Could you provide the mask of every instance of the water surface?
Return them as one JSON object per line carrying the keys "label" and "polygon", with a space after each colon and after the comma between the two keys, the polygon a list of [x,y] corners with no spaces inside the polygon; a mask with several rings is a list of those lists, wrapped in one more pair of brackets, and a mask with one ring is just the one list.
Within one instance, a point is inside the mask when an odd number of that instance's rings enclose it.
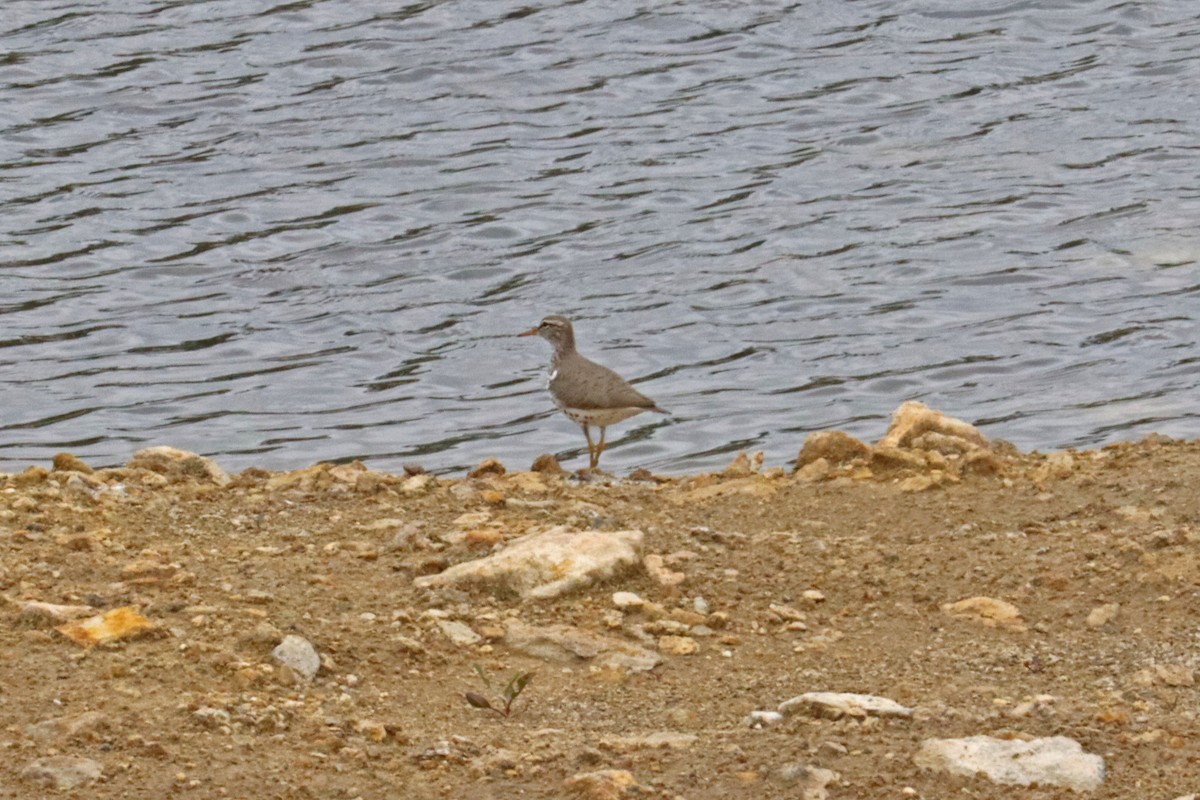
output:
{"label": "water surface", "polygon": [[170,444],[215,456],[226,468],[287,468],[357,456],[390,471],[410,462],[452,471],[495,454],[516,468],[549,451],[582,465],[583,437],[545,395],[546,345],[512,336],[552,312],[575,318],[582,351],[629,377],[674,415],[637,417],[611,430],[605,466],[680,472],[720,467],[739,449],[766,449],[769,464],[790,461],[808,431],[834,427],[874,440],[901,401],[917,398],[1028,449],[1090,446],[1156,431],[1192,439],[1197,430],[1200,173],[1200,11],[1183,2],[844,2],[529,3],[201,0],[175,2],[6,0],[0,23],[0,288],[1,468],[18,469],[68,449],[97,465],[120,463],[146,444]]}

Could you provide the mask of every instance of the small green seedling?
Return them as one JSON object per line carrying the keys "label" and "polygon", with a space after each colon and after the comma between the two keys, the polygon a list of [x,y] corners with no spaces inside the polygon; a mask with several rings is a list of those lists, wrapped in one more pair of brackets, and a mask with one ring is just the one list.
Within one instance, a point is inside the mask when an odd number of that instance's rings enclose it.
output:
{"label": "small green seedling", "polygon": [[466,700],[472,707],[491,710],[507,718],[512,712],[512,706],[533,676],[533,672],[515,672],[501,691],[497,691],[480,666],[476,664],[474,668],[481,680],[497,701],[503,701],[503,706],[495,705],[484,695],[474,692],[466,692],[464,696]]}

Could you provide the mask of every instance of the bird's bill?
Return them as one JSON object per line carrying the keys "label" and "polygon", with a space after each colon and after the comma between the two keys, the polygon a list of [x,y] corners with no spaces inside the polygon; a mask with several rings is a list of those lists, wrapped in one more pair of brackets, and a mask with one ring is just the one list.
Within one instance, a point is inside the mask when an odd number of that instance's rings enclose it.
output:
{"label": "bird's bill", "polygon": [[524,332],[517,334],[517,335],[522,337],[538,335],[539,331],[538,327],[534,327]]}

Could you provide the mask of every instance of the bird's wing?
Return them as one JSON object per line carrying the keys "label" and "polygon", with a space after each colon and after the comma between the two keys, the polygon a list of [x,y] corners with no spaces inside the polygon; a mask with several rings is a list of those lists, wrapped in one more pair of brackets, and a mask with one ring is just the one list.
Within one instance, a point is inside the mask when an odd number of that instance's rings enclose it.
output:
{"label": "bird's wing", "polygon": [[560,399],[569,407],[584,409],[622,408],[644,408],[648,410],[658,407],[656,402],[642,394],[612,370],[577,354],[577,360],[571,367],[575,378],[569,385],[555,388],[560,390]]}

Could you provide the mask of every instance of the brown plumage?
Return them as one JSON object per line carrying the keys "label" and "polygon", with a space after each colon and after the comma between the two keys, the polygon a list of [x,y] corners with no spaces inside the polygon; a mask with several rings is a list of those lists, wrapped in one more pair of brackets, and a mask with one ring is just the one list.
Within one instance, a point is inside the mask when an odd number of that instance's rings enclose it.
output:
{"label": "brown plumage", "polygon": [[[605,445],[605,431],[607,426],[646,411],[667,413],[612,370],[588,359],[576,351],[573,327],[568,319],[559,315],[549,315],[538,326],[519,335],[524,336],[539,335],[553,346],[549,387],[554,402],[567,416],[582,427],[588,442],[590,468],[595,469]],[[594,444],[590,432],[591,424],[600,428],[600,441]]]}

